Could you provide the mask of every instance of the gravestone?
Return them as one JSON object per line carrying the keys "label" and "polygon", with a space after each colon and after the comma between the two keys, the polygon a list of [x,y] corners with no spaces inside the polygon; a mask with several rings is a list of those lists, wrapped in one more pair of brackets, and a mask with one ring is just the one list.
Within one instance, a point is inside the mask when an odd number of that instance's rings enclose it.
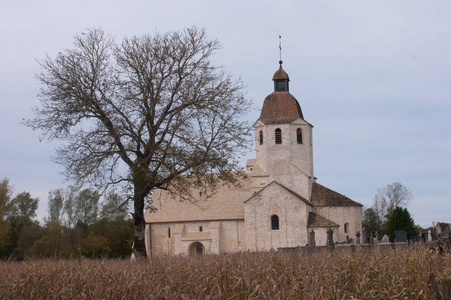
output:
{"label": "gravestone", "polygon": [[333,231],[330,227],[328,231],[327,229],[327,241],[326,245],[334,245],[333,236]]}
{"label": "gravestone", "polygon": [[360,237],[361,235],[359,231],[357,231],[356,234],[356,244],[360,244]]}
{"label": "gravestone", "polygon": [[432,242],[432,235],[430,230],[428,230],[428,242]]}
{"label": "gravestone", "polygon": [[368,241],[368,236],[366,228],[363,228],[362,233],[362,238],[361,236],[362,243],[365,243],[365,245]]}
{"label": "gravestone", "polygon": [[389,243],[389,237],[385,234],[382,239],[381,242],[382,243]]}
{"label": "gravestone", "polygon": [[349,244],[350,242],[349,235],[346,235],[346,244]]}
{"label": "gravestone", "polygon": [[310,232],[309,241],[309,246],[314,247],[316,246],[315,237],[315,232],[313,230]]}
{"label": "gravestone", "polygon": [[399,243],[402,242],[407,242],[407,232],[403,230],[399,230],[395,231],[395,242]]}

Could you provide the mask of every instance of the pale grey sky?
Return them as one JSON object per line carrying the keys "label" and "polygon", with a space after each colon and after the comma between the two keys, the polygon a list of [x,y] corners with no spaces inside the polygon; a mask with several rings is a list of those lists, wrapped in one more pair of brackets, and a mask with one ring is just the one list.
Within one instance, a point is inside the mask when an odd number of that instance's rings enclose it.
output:
{"label": "pale grey sky", "polygon": [[[94,27],[100,27],[120,40],[124,36],[179,30],[193,25],[206,28],[210,37],[219,39],[225,47],[214,56],[215,63],[225,65],[230,72],[245,82],[248,96],[259,109],[264,99],[273,89],[272,76],[279,66],[278,36],[282,35],[284,68],[290,76],[290,91],[299,101],[306,120],[314,125],[314,167],[319,182],[369,207],[377,189],[397,180],[411,189],[415,198],[408,207],[418,225],[428,226],[434,221],[451,221],[451,1],[392,1],[330,0],[274,1],[85,1],[2,1],[0,13],[0,179],[8,177],[16,192],[28,191],[41,199],[38,212],[40,220],[47,212],[47,194],[50,190],[69,185],[61,174],[62,168],[50,161],[57,143],[38,142],[40,134],[20,125],[21,119],[31,117],[31,108],[39,103],[36,96],[40,87],[33,75],[40,71],[36,60],[43,59],[46,53],[53,57],[60,51],[72,47],[73,35]],[[255,111],[247,117],[252,122],[258,118],[259,112]]]}

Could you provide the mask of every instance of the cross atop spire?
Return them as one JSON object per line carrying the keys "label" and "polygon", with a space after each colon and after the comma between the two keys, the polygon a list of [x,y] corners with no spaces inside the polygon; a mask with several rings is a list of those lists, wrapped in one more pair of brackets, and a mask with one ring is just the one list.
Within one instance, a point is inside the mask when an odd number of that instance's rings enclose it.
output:
{"label": "cross atop spire", "polygon": [[280,67],[279,68],[276,72],[273,77],[274,85],[274,90],[275,92],[284,91],[289,91],[289,78],[287,73],[283,70],[282,65],[283,61],[282,60],[281,54],[282,50],[281,43],[281,35],[279,35],[279,52],[280,58],[279,63]]}
{"label": "cross atop spire", "polygon": [[280,61],[279,59],[280,68],[282,68],[282,63],[283,63],[281,55],[282,50],[281,43],[281,35],[279,35],[279,49]]}

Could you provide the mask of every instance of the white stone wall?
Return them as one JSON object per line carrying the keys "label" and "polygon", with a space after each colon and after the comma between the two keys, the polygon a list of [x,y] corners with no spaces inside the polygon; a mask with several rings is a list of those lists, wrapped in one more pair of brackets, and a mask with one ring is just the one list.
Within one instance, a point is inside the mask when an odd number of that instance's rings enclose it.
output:
{"label": "white stone wall", "polygon": [[[315,232],[315,245],[318,246],[326,246],[327,244],[327,232],[329,229],[330,228],[320,227],[314,227],[308,229],[309,235],[312,230]],[[332,228],[333,232],[333,236],[334,244],[337,240],[338,236],[337,237],[338,231],[336,227],[334,227]]]}
{"label": "white stone wall", "polygon": [[[174,255],[174,241],[175,231],[174,233],[175,226],[174,222],[167,224],[147,224],[146,226],[146,248],[148,256],[159,255]],[[171,238],[168,237],[168,231],[169,227],[171,230]],[[149,240],[147,236],[151,236]]]}
{"label": "white stone wall", "polygon": [[[255,124],[256,161],[271,178],[271,182],[274,180],[288,187],[306,199],[310,199],[311,187],[313,180],[313,158],[312,135],[312,126],[300,118],[289,124],[274,124],[266,125],[259,121]],[[275,144],[275,130],[279,128],[282,132],[282,144]],[[297,144],[297,129],[301,127],[303,134],[303,144]],[[262,145],[260,145],[260,131],[263,131],[264,140]]]}
{"label": "white stone wall", "polygon": [[[224,220],[220,221],[203,221],[181,222],[157,223],[147,224],[146,235],[150,236],[150,240],[146,239],[147,254],[152,256],[171,255],[188,255],[190,247],[193,243],[198,242],[202,243],[207,254],[233,253],[245,250],[244,245],[244,220]],[[169,227],[171,230],[171,234],[169,238],[168,231]],[[202,231],[199,230],[202,225]]]}
{"label": "white stone wall", "polygon": [[[245,248],[251,251],[268,251],[272,249],[276,250],[281,247],[288,247],[305,246],[307,243],[307,218],[311,208],[308,204],[299,199],[278,184],[273,182],[266,188],[245,202],[245,239],[246,243]],[[279,230],[271,230],[271,216],[275,214],[279,217]]]}
{"label": "white stone wall", "polygon": [[221,232],[220,253],[233,253],[241,251],[245,251],[244,230],[244,220],[231,220],[229,221],[221,221],[221,226],[220,230]]}
{"label": "white stone wall", "polygon": [[[291,149],[290,153],[291,155],[290,159],[293,164],[307,175],[311,177],[315,176],[314,175],[313,166],[313,156],[312,133],[312,126],[306,122],[301,119],[299,119],[290,124],[290,129]],[[303,144],[297,144],[297,130],[299,127],[302,131],[302,137]]]}
{"label": "white stone wall", "polygon": [[349,227],[347,235],[355,240],[356,240],[356,232],[358,231],[362,234],[362,220],[361,222],[362,208],[359,206],[345,206],[335,207],[329,206],[331,207],[316,207],[313,211],[322,216],[338,224],[339,226],[338,231],[336,236],[334,236],[334,241],[340,243],[346,240],[346,234],[344,231],[345,223],[349,223]]}

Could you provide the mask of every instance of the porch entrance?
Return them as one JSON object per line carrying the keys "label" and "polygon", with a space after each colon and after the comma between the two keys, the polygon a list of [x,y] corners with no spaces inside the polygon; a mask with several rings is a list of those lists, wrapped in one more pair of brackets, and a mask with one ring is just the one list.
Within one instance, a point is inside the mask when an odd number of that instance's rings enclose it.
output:
{"label": "porch entrance", "polygon": [[189,250],[190,257],[191,256],[200,256],[204,254],[205,253],[205,249],[202,243],[198,242],[194,242],[194,243],[190,245]]}

